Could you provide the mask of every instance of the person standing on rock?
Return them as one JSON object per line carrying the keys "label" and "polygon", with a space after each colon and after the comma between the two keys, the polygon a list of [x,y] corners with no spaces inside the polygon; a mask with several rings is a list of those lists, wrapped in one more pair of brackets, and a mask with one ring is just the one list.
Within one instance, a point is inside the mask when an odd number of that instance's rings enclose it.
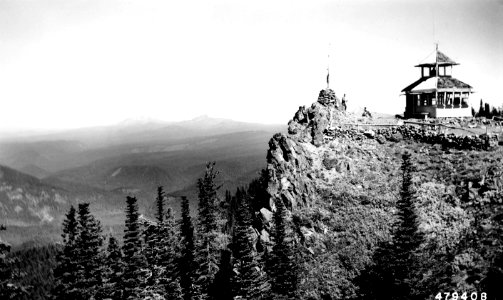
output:
{"label": "person standing on rock", "polygon": [[346,94],[344,94],[342,98],[342,106],[345,112],[347,109],[347,105]]}

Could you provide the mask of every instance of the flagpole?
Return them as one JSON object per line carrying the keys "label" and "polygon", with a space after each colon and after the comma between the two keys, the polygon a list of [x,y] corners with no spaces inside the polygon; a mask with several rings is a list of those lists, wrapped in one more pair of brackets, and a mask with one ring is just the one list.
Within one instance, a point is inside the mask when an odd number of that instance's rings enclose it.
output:
{"label": "flagpole", "polygon": [[[435,43],[436,47],[435,52],[435,70],[436,68],[435,74],[436,78],[435,87],[435,99],[437,107],[438,105],[438,81],[439,77],[438,60],[438,43],[439,42]],[[445,102],[445,99],[444,100]]]}
{"label": "flagpole", "polygon": [[329,90],[329,70],[330,54],[330,44],[329,42],[328,52],[327,67],[327,90]]}

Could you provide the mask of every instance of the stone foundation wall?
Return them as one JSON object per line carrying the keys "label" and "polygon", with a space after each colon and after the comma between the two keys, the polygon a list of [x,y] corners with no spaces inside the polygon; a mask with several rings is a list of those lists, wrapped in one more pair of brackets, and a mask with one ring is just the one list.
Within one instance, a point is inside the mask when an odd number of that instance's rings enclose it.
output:
{"label": "stone foundation wall", "polygon": [[325,131],[326,138],[331,139],[338,137],[344,137],[358,140],[363,138],[370,139],[374,139],[381,144],[387,141],[394,142],[398,142],[402,140],[413,140],[419,142],[431,144],[439,144],[446,148],[452,148],[460,150],[493,150],[497,147],[498,143],[497,137],[483,134],[478,136],[460,136],[453,134],[445,134],[430,130],[425,130],[415,126],[405,125],[388,128],[376,128],[364,131],[355,128],[347,129],[337,128]]}

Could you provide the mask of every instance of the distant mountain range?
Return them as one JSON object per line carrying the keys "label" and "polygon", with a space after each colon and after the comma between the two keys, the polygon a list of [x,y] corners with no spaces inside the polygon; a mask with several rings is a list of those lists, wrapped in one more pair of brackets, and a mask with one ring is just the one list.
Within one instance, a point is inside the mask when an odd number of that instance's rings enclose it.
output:
{"label": "distant mountain range", "polygon": [[[203,116],[192,120],[172,123],[149,121],[127,120],[115,126],[81,129],[0,140],[0,223],[7,223],[12,232],[7,238],[15,245],[37,237],[43,239],[46,232],[48,239],[57,239],[62,219],[70,204],[86,201],[92,203],[91,208],[100,218],[107,230],[120,230],[123,223],[123,208],[125,195],[137,195],[141,210],[148,215],[153,212],[156,186],[163,185],[169,194],[174,196],[187,195],[196,209],[196,180],[203,174],[206,161],[216,161],[222,192],[250,182],[266,164],[266,153],[269,140],[274,133],[286,130],[286,126],[245,123]],[[179,206],[172,197],[169,204],[178,212]]]}
{"label": "distant mountain range", "polygon": [[[280,125],[267,125],[241,122],[230,120],[213,118],[202,116],[191,120],[179,122],[165,122],[145,120],[126,120],[114,126],[96,127],[70,130],[45,134],[40,132],[31,136],[0,138],[0,163],[33,175],[40,178],[45,177],[52,173],[71,168],[82,166],[104,158],[125,154],[143,152],[169,152],[175,150],[182,150],[196,145],[199,140],[212,136],[218,136],[241,132],[256,132],[273,133],[285,130],[286,126]],[[212,139],[204,139],[205,144]]]}

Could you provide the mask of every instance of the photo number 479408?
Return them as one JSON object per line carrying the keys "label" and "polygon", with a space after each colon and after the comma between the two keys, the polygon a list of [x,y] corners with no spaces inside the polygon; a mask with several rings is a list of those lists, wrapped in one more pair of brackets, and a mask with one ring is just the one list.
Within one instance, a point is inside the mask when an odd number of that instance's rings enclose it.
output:
{"label": "photo number 479408", "polygon": [[439,292],[435,297],[434,299],[439,300],[487,300],[487,293],[483,292],[482,293],[474,292],[468,293],[470,292],[464,292],[460,293],[456,292]]}

